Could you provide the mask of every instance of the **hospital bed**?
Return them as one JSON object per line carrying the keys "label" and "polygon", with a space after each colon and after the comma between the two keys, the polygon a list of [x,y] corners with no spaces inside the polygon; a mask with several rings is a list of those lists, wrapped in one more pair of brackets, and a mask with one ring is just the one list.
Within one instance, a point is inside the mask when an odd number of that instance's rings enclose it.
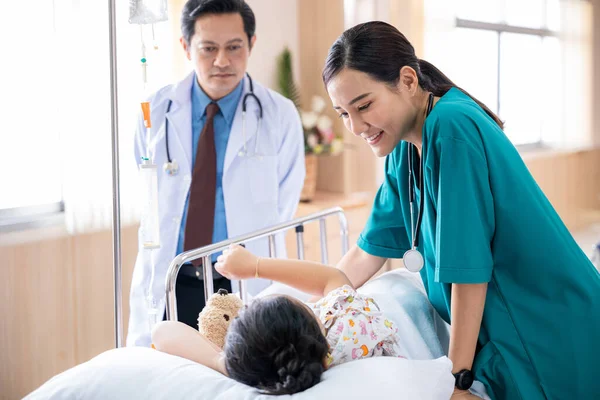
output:
{"label": "hospital bed", "polygon": [[[301,393],[280,397],[299,400],[393,398],[429,400],[445,400],[450,398],[454,387],[454,379],[451,373],[452,364],[446,356],[449,334],[449,328],[429,303],[419,275],[400,269],[382,275],[364,285],[358,291],[375,299],[388,318],[392,319],[400,329],[401,340],[407,341],[408,359],[381,357],[353,361],[327,370],[319,384]],[[186,398],[216,400],[240,399],[247,400],[265,400],[274,398],[224,376],[213,370],[191,361],[147,348],[131,347],[109,350],[86,362],[57,375],[25,398],[29,400],[46,399],[168,399]],[[318,222],[320,226],[321,261],[327,265],[328,259],[325,219],[336,215],[340,222],[340,231],[343,255],[348,249],[348,225],[342,208],[333,208],[243,236],[180,254],[171,262],[166,280],[167,318],[173,320],[177,315],[175,285],[178,270],[185,262],[199,258],[209,260],[212,254],[223,250],[233,243],[245,244],[251,241],[267,238],[271,256],[276,253],[274,235],[295,229],[299,260],[304,258],[303,232],[305,224]],[[283,293],[305,300],[309,296],[288,286],[275,283],[260,294]],[[207,296],[213,293],[211,270],[205,269],[204,282]],[[482,385],[477,382],[473,391],[487,399]],[[239,287],[241,297],[247,302],[248,298],[243,281]]]}

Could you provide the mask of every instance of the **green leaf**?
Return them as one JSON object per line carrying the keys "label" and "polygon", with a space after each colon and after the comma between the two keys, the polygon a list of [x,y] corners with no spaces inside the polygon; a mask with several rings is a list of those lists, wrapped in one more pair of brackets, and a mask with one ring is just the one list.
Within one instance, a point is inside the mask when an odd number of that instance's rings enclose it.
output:
{"label": "green leaf", "polygon": [[300,100],[299,91],[293,79],[292,56],[290,50],[286,47],[279,57],[278,60],[277,72],[278,78],[278,92],[293,102],[296,108],[300,109]]}

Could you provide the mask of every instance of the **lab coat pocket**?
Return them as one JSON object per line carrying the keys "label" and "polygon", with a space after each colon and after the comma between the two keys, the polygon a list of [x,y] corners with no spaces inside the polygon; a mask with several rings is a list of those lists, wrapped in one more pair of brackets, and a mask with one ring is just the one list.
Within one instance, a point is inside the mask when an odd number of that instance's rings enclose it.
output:
{"label": "lab coat pocket", "polygon": [[277,160],[277,156],[262,156],[260,157],[247,157],[245,164],[247,177],[252,200],[255,204],[262,203],[277,204],[278,198]]}
{"label": "lab coat pocket", "polygon": [[493,343],[491,341],[484,345],[474,360],[473,371],[475,380],[482,382],[485,386],[491,398],[506,399],[522,399],[520,394],[507,366],[506,362]]}

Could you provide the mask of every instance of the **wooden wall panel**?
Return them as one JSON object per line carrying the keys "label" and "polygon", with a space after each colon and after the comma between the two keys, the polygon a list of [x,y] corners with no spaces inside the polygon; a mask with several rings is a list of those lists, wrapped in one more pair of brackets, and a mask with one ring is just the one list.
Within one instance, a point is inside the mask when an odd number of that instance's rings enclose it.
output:
{"label": "wooden wall panel", "polygon": [[31,388],[33,382],[41,382],[76,363],[73,340],[64,340],[73,337],[75,329],[75,317],[72,306],[75,301],[73,288],[72,265],[67,258],[59,258],[56,254],[69,254],[72,245],[69,240],[56,239],[37,243],[33,246],[29,245],[0,248],[0,265],[2,269],[0,280],[2,301],[0,307],[2,322],[0,330],[0,355],[3,366],[0,381],[3,398],[17,398]]}
{"label": "wooden wall panel", "polygon": [[[299,0],[297,6],[299,36],[300,79],[299,86],[301,97],[302,108],[309,110],[312,96],[319,95],[327,101],[327,115],[331,117],[334,122],[334,130],[338,133],[349,136],[342,123],[330,105],[329,98],[323,86],[321,75],[322,70],[329,48],[344,29],[344,23],[343,0]],[[319,190],[341,193],[348,193],[352,191],[350,187],[353,181],[346,172],[346,163],[345,158],[350,150],[346,150],[338,157],[319,157],[319,172],[317,186]]]}
{"label": "wooden wall panel", "polygon": [[[21,244],[0,245],[0,363],[0,399],[20,399],[54,375],[87,360],[103,351],[115,347],[114,324],[112,255],[112,234],[107,231],[83,235],[71,236],[63,234],[51,239],[31,240]],[[122,232],[123,260],[123,301],[124,321],[128,319],[128,296],[137,244],[137,227],[125,227]]]}
{"label": "wooden wall panel", "polygon": [[524,159],[531,173],[567,226],[571,229],[578,229],[588,224],[590,220],[595,218],[600,208],[600,149],[578,151],[557,151],[551,152],[547,151],[526,153]]}

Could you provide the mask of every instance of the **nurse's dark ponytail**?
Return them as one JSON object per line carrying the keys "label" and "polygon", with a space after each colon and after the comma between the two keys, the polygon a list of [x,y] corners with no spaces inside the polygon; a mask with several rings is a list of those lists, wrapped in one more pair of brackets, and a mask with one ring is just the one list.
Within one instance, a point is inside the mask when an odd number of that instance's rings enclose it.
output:
{"label": "nurse's dark ponytail", "polygon": [[440,97],[453,87],[456,87],[473,99],[503,130],[503,122],[485,105],[461,88],[457,87],[447,76],[429,62],[417,58],[413,47],[406,37],[393,26],[381,21],[373,21],[354,26],[343,33],[330,48],[322,75],[325,86],[345,67],[366,73],[376,80],[384,83],[393,88],[397,88],[401,67],[408,66],[415,70],[419,81],[419,85],[422,89],[432,92],[435,96]]}

